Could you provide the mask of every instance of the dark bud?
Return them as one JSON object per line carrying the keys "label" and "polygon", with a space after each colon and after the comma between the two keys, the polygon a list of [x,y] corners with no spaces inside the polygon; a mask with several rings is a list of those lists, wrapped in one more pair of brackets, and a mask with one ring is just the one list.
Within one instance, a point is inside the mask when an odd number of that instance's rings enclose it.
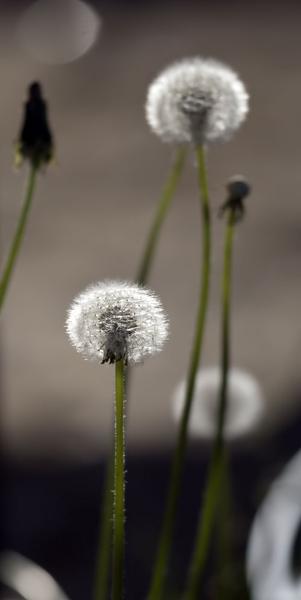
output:
{"label": "dark bud", "polygon": [[241,176],[233,176],[228,182],[226,187],[228,191],[230,198],[234,199],[238,199],[242,200],[249,195],[251,191],[251,187],[249,183]]}
{"label": "dark bud", "polygon": [[244,216],[245,212],[244,200],[249,194],[251,190],[250,184],[241,176],[233,176],[228,182],[226,186],[228,193],[227,199],[224,204],[220,207],[219,214],[220,218],[224,216],[225,212],[231,211],[235,223],[241,221]]}
{"label": "dark bud", "polygon": [[24,114],[23,123],[20,132],[18,142],[17,155],[20,161],[26,159],[30,160],[33,166],[39,167],[51,160],[53,156],[53,139],[48,122],[47,113],[47,104],[43,98],[41,86],[38,82],[33,82],[28,89],[28,99],[25,104],[24,109]]}

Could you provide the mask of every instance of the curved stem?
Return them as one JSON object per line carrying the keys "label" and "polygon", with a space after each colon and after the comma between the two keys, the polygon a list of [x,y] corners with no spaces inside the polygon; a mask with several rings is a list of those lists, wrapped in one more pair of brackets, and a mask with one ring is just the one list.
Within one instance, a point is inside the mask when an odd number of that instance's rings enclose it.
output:
{"label": "curved stem", "polygon": [[217,549],[216,566],[216,596],[221,600],[232,600],[233,591],[232,586],[229,589],[230,576],[233,565],[231,542],[231,496],[229,470],[228,462],[229,458],[225,447],[224,449],[222,463],[222,471],[219,492],[219,497],[217,509],[217,515],[215,527],[217,534],[217,541],[216,545]]}
{"label": "curved stem", "polygon": [[114,482],[114,490],[115,498],[113,516],[113,562],[112,585],[112,600],[121,600],[123,597],[124,575],[124,555],[125,533],[125,446],[124,423],[124,406],[125,402],[124,393],[124,362],[121,360],[116,362],[115,410],[115,459]]}
{"label": "curved stem", "polygon": [[148,236],[147,241],[137,275],[136,280],[138,284],[144,285],[147,281],[155,250],[158,240],[162,224],[169,208],[175,192],[178,181],[182,173],[187,152],[186,147],[182,146],[178,148],[177,153],[168,178],[160,199],[155,217]]}
{"label": "curved stem", "polygon": [[164,591],[165,580],[175,521],[179,496],[187,442],[187,433],[189,418],[193,397],[196,375],[200,360],[207,310],[209,290],[210,266],[211,242],[210,219],[209,198],[204,148],[199,145],[196,149],[196,154],[198,169],[198,177],[200,192],[200,200],[202,216],[202,248],[201,271],[201,285],[195,333],[189,367],[185,400],[184,407],[180,423],[176,447],[173,460],[166,508],[163,523],[148,600],[160,600]]}
{"label": "curved stem", "polygon": [[30,168],[24,201],[15,233],[9,252],[0,282],[0,311],[2,308],[5,300],[6,294],[11,278],[16,261],[24,234],[33,196],[38,168],[33,163]]}
{"label": "curved stem", "polygon": [[200,598],[200,587],[212,535],[223,474],[224,428],[227,406],[227,390],[230,355],[230,303],[231,281],[232,253],[234,226],[235,220],[233,211],[230,209],[226,229],[224,252],[224,263],[222,287],[222,371],[216,433],[203,504],[200,518],[195,547],[192,559],[185,600],[196,600]]}

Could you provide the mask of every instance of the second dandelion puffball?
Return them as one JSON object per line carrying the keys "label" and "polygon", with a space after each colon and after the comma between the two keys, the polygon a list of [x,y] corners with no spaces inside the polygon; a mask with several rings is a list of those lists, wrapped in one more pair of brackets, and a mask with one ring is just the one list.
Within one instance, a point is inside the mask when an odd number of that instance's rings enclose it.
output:
{"label": "second dandelion puffball", "polygon": [[89,287],[82,293],[76,297],[69,310],[66,327],[70,339],[75,348],[87,358],[103,363],[107,362],[112,363],[122,359],[132,364],[141,362],[145,358],[154,354],[161,350],[168,335],[168,322],[159,298],[151,291],[131,283],[115,281],[103,281]]}
{"label": "second dandelion puffball", "polygon": [[220,139],[227,140],[245,119],[248,111],[248,94],[243,83],[231,68],[215,60],[196,57],[180,61],[163,70],[149,87],[146,105],[146,115],[148,123],[155,133],[165,142],[178,143],[185,143],[190,142],[202,144]]}
{"label": "second dandelion puffball", "polygon": [[[264,403],[261,388],[254,377],[242,370],[232,368],[229,373],[228,388],[228,407],[225,424],[225,437],[231,439],[245,434],[257,424],[263,412]],[[192,408],[189,423],[189,433],[196,438],[212,438],[216,432],[217,415],[221,382],[221,369],[216,366],[198,371],[197,375]],[[186,386],[185,380],[176,388],[173,398],[173,412],[176,420],[180,419],[184,405]]]}

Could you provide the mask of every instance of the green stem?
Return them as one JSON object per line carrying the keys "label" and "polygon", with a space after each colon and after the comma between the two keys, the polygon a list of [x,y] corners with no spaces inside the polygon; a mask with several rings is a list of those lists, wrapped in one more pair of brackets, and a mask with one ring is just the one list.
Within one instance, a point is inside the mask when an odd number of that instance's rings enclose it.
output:
{"label": "green stem", "polygon": [[224,428],[227,406],[227,394],[228,374],[230,358],[230,303],[231,281],[232,253],[234,226],[235,221],[234,212],[230,209],[226,229],[224,252],[224,263],[222,287],[222,377],[219,402],[216,433],[211,461],[197,535],[195,547],[192,559],[185,600],[197,600],[200,596],[200,587],[211,540],[223,473],[224,437]]}
{"label": "green stem", "polygon": [[124,406],[125,402],[124,393],[124,362],[121,360],[116,362],[115,408],[115,459],[114,482],[114,491],[115,497],[113,517],[113,562],[112,585],[112,600],[121,600],[123,597],[124,573],[124,555],[125,533],[125,446],[124,423]]}
{"label": "green stem", "polygon": [[[182,173],[186,156],[186,148],[180,147],[178,150],[167,181],[160,199],[156,215],[150,231],[136,279],[137,283],[142,285],[146,283],[160,232],[161,227],[175,192],[178,181]],[[103,530],[101,545],[102,557],[100,565],[98,580],[98,595],[96,599],[103,598],[107,588],[109,564],[107,558],[110,541],[110,519],[111,515],[104,506],[102,517],[102,532]],[[126,370],[125,382],[126,390],[129,386],[130,369]],[[106,499],[109,493],[108,488],[111,484],[109,476],[106,482]],[[106,518],[109,523],[105,522]]]}
{"label": "green stem", "polygon": [[223,444],[223,436],[227,405],[227,396],[228,374],[230,362],[230,312],[231,290],[232,260],[233,241],[235,221],[235,212],[230,208],[226,227],[224,247],[224,265],[222,287],[222,373],[222,377],[217,427],[217,442],[221,447]]}
{"label": "green stem", "polygon": [[196,154],[198,169],[198,177],[200,192],[200,200],[202,216],[202,227],[203,231],[202,242],[201,277],[201,282],[199,302],[194,340],[189,367],[185,401],[184,408],[180,423],[176,447],[173,460],[166,508],[163,520],[163,524],[149,593],[148,600],[160,600],[163,596],[168,561],[171,547],[179,496],[187,442],[187,433],[189,418],[193,397],[196,375],[200,360],[205,327],[209,289],[211,242],[209,198],[204,148],[199,145],[196,149]]}
{"label": "green stem", "polygon": [[231,495],[229,475],[228,457],[225,448],[224,450],[222,464],[221,469],[222,469],[220,486],[219,491],[219,500],[217,510],[216,528],[217,530],[217,546],[216,575],[216,597],[220,600],[232,600],[233,585],[231,579],[233,564],[231,552]]}
{"label": "green stem", "polygon": [[10,281],[16,261],[24,234],[33,196],[38,168],[34,165],[31,165],[28,179],[24,201],[15,233],[9,252],[7,259],[0,282],[0,311],[2,308],[5,300],[6,294]]}
{"label": "green stem", "polygon": [[148,236],[147,241],[137,275],[136,280],[140,285],[144,285],[147,281],[154,254],[161,228],[163,222],[169,208],[175,192],[178,181],[182,173],[187,152],[186,147],[182,146],[179,147],[168,178],[160,199],[155,217]]}
{"label": "green stem", "polygon": [[105,600],[108,596],[109,577],[111,562],[112,523],[113,512],[112,503],[112,492],[114,484],[114,465],[113,454],[107,459],[103,490],[102,505],[101,509],[100,526],[99,542],[96,567],[95,585],[94,596],[94,600]]}
{"label": "green stem", "polygon": [[[114,485],[114,455],[111,449],[106,462],[106,469],[103,490],[103,496],[100,523],[99,541],[96,564],[94,596],[94,600],[104,600],[108,594],[110,568],[111,564],[112,523],[113,516],[112,501],[112,492]],[[128,399],[129,379],[130,369],[128,365],[124,368],[124,392],[127,399],[128,406]]]}
{"label": "green stem", "polygon": [[[143,285],[146,283],[149,273],[162,224],[169,208],[175,192],[177,184],[183,170],[186,154],[186,148],[179,147],[167,181],[162,193],[154,220],[148,236],[147,241],[136,278],[138,284]],[[113,459],[109,456],[107,467],[107,472],[105,483],[103,505],[101,516],[100,539],[97,562],[95,589],[95,600],[103,600],[106,596],[108,587],[110,558],[111,530],[111,517],[112,517],[110,500],[113,477],[112,468]],[[130,369],[127,368],[125,379],[126,388],[129,388],[130,376]]]}

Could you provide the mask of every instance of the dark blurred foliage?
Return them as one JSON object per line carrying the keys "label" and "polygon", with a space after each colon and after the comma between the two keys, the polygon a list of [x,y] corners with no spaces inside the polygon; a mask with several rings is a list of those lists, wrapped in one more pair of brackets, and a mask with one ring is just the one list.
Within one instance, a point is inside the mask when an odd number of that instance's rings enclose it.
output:
{"label": "dark blurred foliage", "polygon": [[[72,600],[86,600],[92,596],[94,562],[96,550],[104,464],[85,465],[21,464],[7,462],[3,465],[2,494],[1,550],[9,549],[17,551],[44,567],[57,581]],[[156,456],[140,455],[130,456],[127,465],[127,570],[126,583],[127,597],[133,600],[141,600],[145,598],[163,510],[171,456],[165,454]],[[233,498],[231,526],[234,556],[242,559],[245,555],[246,542],[253,517],[271,482],[299,448],[300,444],[301,414],[284,429],[274,434],[254,447],[236,446],[231,459]],[[208,460],[208,451],[192,449],[189,455],[184,477],[170,575],[170,586],[179,588],[183,585],[194,537]],[[215,562],[212,558],[204,600],[216,600]]]}

